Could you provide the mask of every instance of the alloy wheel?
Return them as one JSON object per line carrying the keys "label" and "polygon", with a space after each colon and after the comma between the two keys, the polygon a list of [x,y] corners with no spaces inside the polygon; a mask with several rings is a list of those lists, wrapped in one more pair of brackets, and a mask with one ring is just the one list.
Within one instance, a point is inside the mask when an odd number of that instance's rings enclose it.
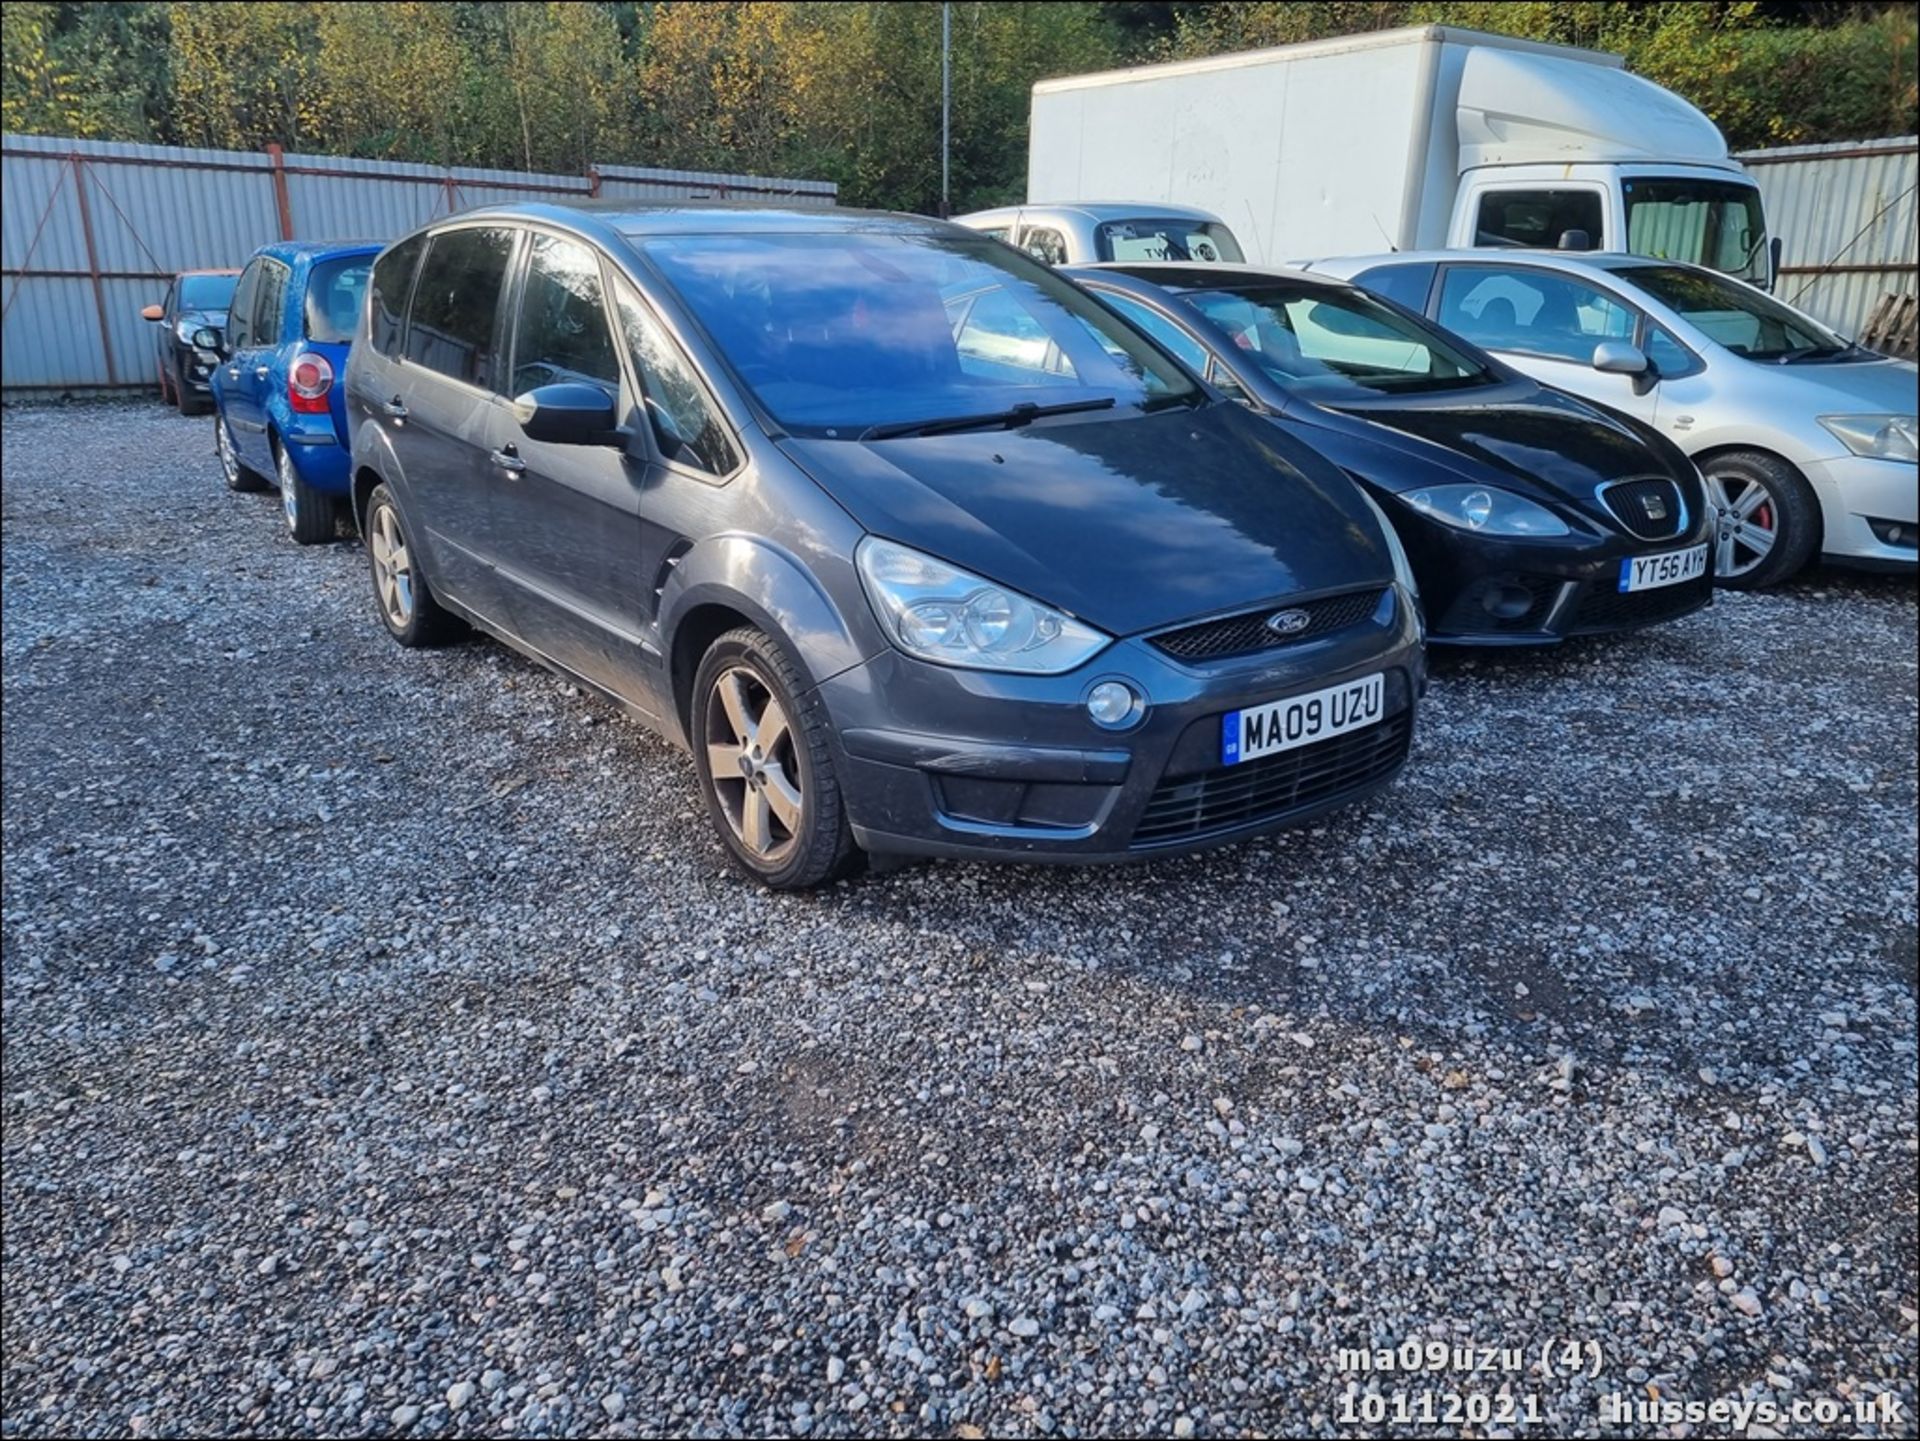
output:
{"label": "alloy wheel", "polygon": [[299,505],[295,489],[296,479],[288,453],[282,449],[277,460],[278,482],[282,503],[283,515],[290,532],[297,532],[299,524]]}
{"label": "alloy wheel", "polygon": [[237,488],[240,477],[240,468],[236,452],[233,447],[228,428],[224,421],[220,421],[216,427],[217,436],[216,445],[219,460],[226,480],[230,488]]}
{"label": "alloy wheel", "polygon": [[804,776],[800,768],[792,725],[779,699],[753,669],[733,666],[716,677],[706,710],[706,754],[710,779],[724,815],[741,845],[759,862],[778,866],[798,843],[804,815]]}
{"label": "alloy wheel", "polygon": [[392,505],[382,505],[375,513],[369,544],[377,596],[387,623],[396,631],[404,631],[411,620],[414,603],[410,553]]}
{"label": "alloy wheel", "polygon": [[1778,510],[1764,484],[1756,478],[1736,472],[1717,472],[1704,475],[1708,503],[1713,507],[1716,519],[1715,574],[1719,578],[1738,577],[1754,570],[1765,560],[1778,540]]}

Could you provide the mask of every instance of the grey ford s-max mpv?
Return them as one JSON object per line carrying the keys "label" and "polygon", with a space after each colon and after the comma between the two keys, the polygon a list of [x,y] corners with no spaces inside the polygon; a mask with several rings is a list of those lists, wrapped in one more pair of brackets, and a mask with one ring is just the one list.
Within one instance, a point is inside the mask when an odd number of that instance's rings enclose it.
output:
{"label": "grey ford s-max mpv", "polygon": [[1371,503],[1332,465],[1207,388],[1157,345],[1068,281],[998,242],[944,223],[890,214],[599,205],[521,204],[469,212],[408,235],[379,256],[347,375],[356,514],[366,537],[379,616],[401,645],[427,645],[470,623],[596,690],[690,749],[717,833],[742,867],[774,888],[811,886],[849,872],[865,852],[1084,862],[1164,855],[1273,829],[1375,791],[1402,767],[1424,674],[1420,616],[1403,556]]}

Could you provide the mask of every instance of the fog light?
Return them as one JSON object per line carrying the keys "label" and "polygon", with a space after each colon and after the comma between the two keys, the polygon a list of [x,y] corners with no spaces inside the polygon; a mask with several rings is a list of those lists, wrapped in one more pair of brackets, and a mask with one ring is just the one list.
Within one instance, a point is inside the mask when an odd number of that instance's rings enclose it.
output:
{"label": "fog light", "polygon": [[1094,687],[1087,697],[1087,708],[1092,719],[1102,727],[1117,728],[1126,725],[1132,721],[1142,704],[1141,699],[1131,687],[1119,681],[1104,681]]}
{"label": "fog light", "polygon": [[1509,584],[1498,584],[1490,587],[1482,597],[1483,608],[1496,618],[1508,620],[1517,619],[1526,615],[1532,607],[1534,600],[1532,592],[1525,587]]}

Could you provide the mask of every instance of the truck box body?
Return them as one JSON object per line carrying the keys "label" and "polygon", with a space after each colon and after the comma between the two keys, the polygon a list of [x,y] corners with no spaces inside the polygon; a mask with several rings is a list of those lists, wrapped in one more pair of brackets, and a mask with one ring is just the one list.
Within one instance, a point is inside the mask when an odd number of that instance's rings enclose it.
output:
{"label": "truck box body", "polygon": [[[1424,26],[1204,59],[1044,81],[1033,88],[1028,193],[1032,203],[1127,200],[1183,203],[1214,211],[1233,227],[1250,258],[1269,263],[1352,252],[1475,244],[1481,192],[1494,185],[1526,198],[1586,187],[1594,198],[1563,214],[1541,212],[1540,221],[1589,216],[1590,244],[1614,248],[1660,253],[1692,245],[1743,258],[1765,236],[1750,233],[1759,211],[1723,210],[1752,189],[1712,123],[1684,100],[1623,69],[1618,56],[1438,26]],[[1667,205],[1646,204],[1629,218],[1633,179],[1665,180]],[[1701,194],[1672,188],[1698,182]]]}

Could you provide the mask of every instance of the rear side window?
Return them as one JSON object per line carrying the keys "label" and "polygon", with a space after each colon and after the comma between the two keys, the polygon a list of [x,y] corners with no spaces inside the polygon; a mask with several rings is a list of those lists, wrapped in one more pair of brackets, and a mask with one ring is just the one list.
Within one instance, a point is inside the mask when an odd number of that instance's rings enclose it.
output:
{"label": "rear side window", "polygon": [[258,287],[253,307],[252,344],[256,347],[275,346],[282,339],[288,270],[280,263],[269,260],[263,263]]}
{"label": "rear side window", "polygon": [[588,381],[617,394],[620,369],[610,330],[597,258],[591,250],[577,242],[545,234],[534,235],[526,278],[521,297],[509,394],[518,395],[542,386],[563,381]]}
{"label": "rear side window", "polygon": [[258,291],[264,262],[256,259],[248,264],[241,275],[230,313],[227,339],[230,350],[249,348],[253,342],[253,307]]}
{"label": "rear side window", "polygon": [[717,476],[729,475],[740,463],[739,453],[729,432],[686,357],[634,292],[621,282],[616,291],[621,330],[642,388],[648,418],[661,454],[669,460]]}
{"label": "rear side window", "polygon": [[1029,226],[1025,231],[1022,244],[1027,253],[1040,262],[1052,266],[1065,265],[1068,260],[1068,248],[1064,236],[1055,229]]}
{"label": "rear side window", "polygon": [[1436,266],[1431,263],[1375,267],[1354,277],[1354,282],[1369,291],[1418,314],[1424,313]]}
{"label": "rear side window", "polygon": [[[1599,246],[1603,226],[1601,194],[1587,189],[1490,191],[1481,197],[1476,223],[1475,245],[1544,248],[1560,248],[1563,237],[1570,242],[1565,248],[1584,250]],[[1579,243],[1576,232],[1584,233],[1584,243]]]}
{"label": "rear side window", "polygon": [[377,259],[371,272],[369,309],[370,341],[377,351],[390,357],[399,357],[407,304],[418,262],[425,245],[425,237],[415,235],[390,248]]}
{"label": "rear side window", "polygon": [[413,295],[404,345],[406,358],[451,378],[485,389],[498,388],[500,303],[516,234],[508,228],[476,227],[443,232],[432,237]]}
{"label": "rear side window", "polygon": [[308,339],[321,342],[346,343],[351,341],[364,301],[371,264],[371,257],[359,256],[317,262],[309,271],[304,312],[305,334]]}

